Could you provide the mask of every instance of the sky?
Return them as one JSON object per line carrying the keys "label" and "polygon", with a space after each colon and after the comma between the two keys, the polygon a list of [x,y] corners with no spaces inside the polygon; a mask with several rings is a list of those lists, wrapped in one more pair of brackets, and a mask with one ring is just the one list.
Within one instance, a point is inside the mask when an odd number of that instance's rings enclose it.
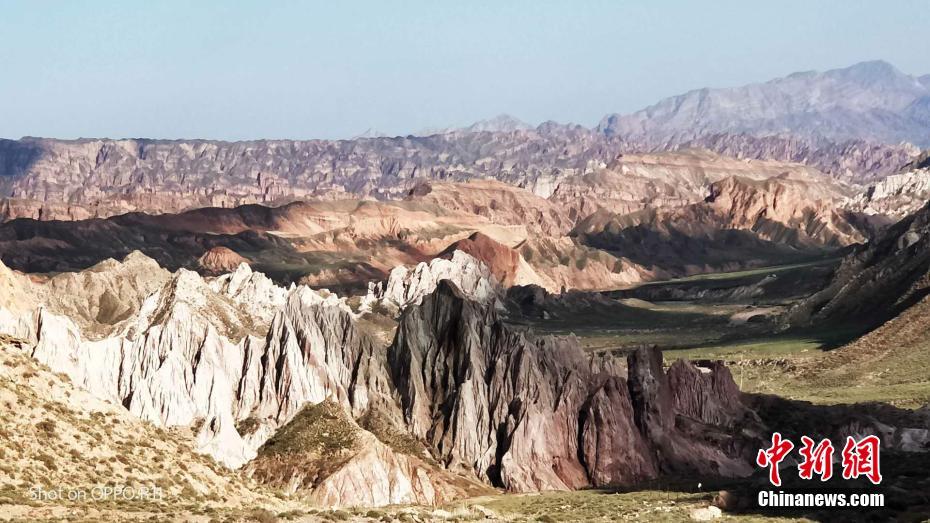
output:
{"label": "sky", "polygon": [[782,0],[775,2],[719,1],[399,1],[98,1],[0,0],[0,137],[199,138],[233,140],[272,138],[349,138],[367,131],[400,136],[430,129],[461,126],[505,112],[534,125],[547,120],[594,126],[607,113],[636,111],[663,98],[697,88],[736,86],[807,70],[824,70],[882,58],[909,74],[930,74],[930,6],[926,1]]}

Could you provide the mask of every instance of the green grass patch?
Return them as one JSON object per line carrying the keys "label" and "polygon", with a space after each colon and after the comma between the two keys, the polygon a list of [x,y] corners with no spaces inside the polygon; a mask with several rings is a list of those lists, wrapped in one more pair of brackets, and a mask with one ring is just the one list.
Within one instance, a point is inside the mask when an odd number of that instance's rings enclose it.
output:
{"label": "green grass patch", "polygon": [[330,400],[327,400],[315,405],[307,405],[288,423],[277,432],[262,448],[262,453],[268,455],[306,454],[311,453],[318,454],[323,457],[336,454],[354,447],[357,440],[357,429],[340,407]]}

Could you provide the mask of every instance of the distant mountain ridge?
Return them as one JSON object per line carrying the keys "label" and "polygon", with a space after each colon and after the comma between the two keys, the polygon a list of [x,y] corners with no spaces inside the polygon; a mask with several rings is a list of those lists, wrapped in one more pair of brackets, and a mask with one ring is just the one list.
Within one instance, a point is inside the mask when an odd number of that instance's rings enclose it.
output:
{"label": "distant mountain ridge", "polygon": [[504,114],[461,128],[433,132],[427,136],[384,137],[371,130],[351,140],[259,140],[236,142],[205,140],[94,139],[64,140],[33,138],[0,141],[0,222],[21,217],[70,220],[110,216],[132,211],[175,212],[211,206],[228,207],[257,203],[278,205],[295,200],[365,198],[396,201],[421,182],[494,179],[549,198],[566,179],[603,169],[624,154],[701,148],[740,159],[786,161],[807,164],[845,182],[867,185],[897,172],[920,155],[919,145],[930,145],[930,75],[910,77],[885,62],[865,62],[842,70],[797,73],[769,82],[728,89],[702,89],[664,100],[632,115],[608,115],[596,129],[547,121],[535,127]]}
{"label": "distant mountain ridge", "polygon": [[725,132],[764,135],[788,133],[811,138],[821,137],[836,141],[862,139],[887,143],[910,142],[922,146],[930,145],[930,75],[918,77],[905,74],[887,62],[876,60],[823,72],[800,72],[766,82],[731,88],[703,88],[662,100],[651,106],[628,115],[611,114],[604,117],[596,129],[610,136],[622,136],[628,139],[643,139],[653,143],[678,142],[708,134]]}

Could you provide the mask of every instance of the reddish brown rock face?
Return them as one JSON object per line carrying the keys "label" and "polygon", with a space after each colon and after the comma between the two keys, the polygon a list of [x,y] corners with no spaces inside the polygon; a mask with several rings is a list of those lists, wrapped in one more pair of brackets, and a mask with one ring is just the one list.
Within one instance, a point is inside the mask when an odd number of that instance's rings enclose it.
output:
{"label": "reddish brown rock face", "polygon": [[673,392],[676,412],[703,422],[723,426],[731,425],[743,418],[747,411],[741,401],[741,394],[729,370],[721,361],[701,361],[690,363],[679,360],[672,364],[667,373],[669,383]]}
{"label": "reddish brown rock face", "polygon": [[514,284],[520,260],[520,254],[516,251],[477,231],[467,238],[456,242],[448,247],[442,254],[443,257],[450,257],[455,250],[460,250],[485,263],[501,285],[508,287]]}
{"label": "reddish brown rock face", "polygon": [[582,409],[579,427],[581,454],[585,468],[589,471],[591,483],[595,485],[613,485],[632,484],[656,477],[658,472],[656,463],[646,441],[633,422],[633,410],[626,381],[617,377],[610,377],[591,396]]}
{"label": "reddish brown rock face", "polygon": [[[689,363],[679,359],[670,369],[668,375],[663,371],[661,351],[655,348],[640,348],[628,357],[630,391],[636,424],[650,445],[656,457],[660,473],[670,474],[681,477],[704,477],[711,476],[734,477],[748,476],[753,472],[750,449],[758,448],[758,437],[742,435],[764,433],[764,428],[757,418],[747,415],[738,395],[733,396],[736,386],[731,376],[722,364],[714,364],[709,377]],[[708,415],[703,409],[702,402],[725,406],[710,409],[714,415]],[[738,426],[749,430],[734,430]]]}
{"label": "reddish brown rock face", "polygon": [[660,351],[653,349],[639,349],[629,359],[629,385],[608,361],[587,356],[573,338],[533,337],[512,330],[498,319],[493,307],[466,300],[449,282],[442,281],[435,292],[402,314],[395,341],[388,352],[388,366],[400,399],[405,424],[417,438],[422,438],[444,465],[467,470],[495,486],[518,492],[591,486],[626,485],[657,477],[662,472],[702,475],[742,476],[752,471],[743,455],[727,450],[742,448],[732,436],[712,443],[703,439],[702,431],[721,433],[740,420],[722,416],[719,421],[694,419],[679,429],[678,418],[682,416],[675,404],[680,394],[684,406],[705,398],[715,404],[727,404],[735,387],[728,373],[720,372],[716,381],[674,379],[674,384],[684,387],[679,395],[663,370]]}
{"label": "reddish brown rock face", "polygon": [[209,273],[216,274],[231,272],[242,263],[248,263],[248,260],[227,247],[218,246],[210,249],[199,258],[198,262],[199,266]]}

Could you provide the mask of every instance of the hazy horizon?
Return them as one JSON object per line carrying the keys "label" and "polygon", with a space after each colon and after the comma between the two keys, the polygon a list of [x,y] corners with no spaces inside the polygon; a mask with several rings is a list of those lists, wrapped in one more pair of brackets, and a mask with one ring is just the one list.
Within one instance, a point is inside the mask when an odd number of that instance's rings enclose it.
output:
{"label": "hazy horizon", "polygon": [[272,139],[344,139],[370,131],[391,136],[415,134],[425,130],[464,126],[505,113],[533,125],[549,120],[591,127],[608,112],[631,113],[669,96],[704,87],[731,87],[765,81],[799,71],[836,69],[869,60],[884,59],[908,75],[930,74],[930,44],[915,37],[930,20],[921,2],[905,1],[874,5],[863,2],[788,2],[770,6],[732,2],[701,4],[662,2],[645,5],[595,2],[578,5],[550,2],[475,3],[452,5],[411,2],[396,5],[368,2],[334,5],[286,2],[273,4],[204,2],[191,6],[175,1],[152,4],[55,4],[41,12],[28,2],[8,2],[0,28],[7,52],[0,59],[7,81],[0,84],[0,137],[202,139],[233,140]]}

